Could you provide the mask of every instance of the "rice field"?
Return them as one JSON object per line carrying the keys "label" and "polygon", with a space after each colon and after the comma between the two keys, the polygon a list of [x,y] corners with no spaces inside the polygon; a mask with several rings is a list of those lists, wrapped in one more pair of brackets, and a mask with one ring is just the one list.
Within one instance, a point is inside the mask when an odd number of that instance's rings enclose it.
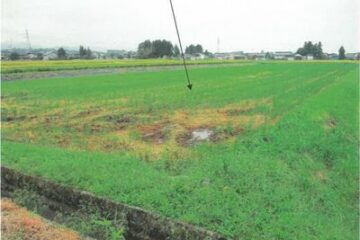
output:
{"label": "rice field", "polygon": [[[195,87],[190,92],[187,88],[183,70],[166,70],[150,72],[135,72],[97,76],[87,76],[2,82],[2,127],[2,164],[19,170],[88,191],[100,196],[157,212],[164,216],[201,226],[235,239],[358,239],[358,182],[359,66],[357,62],[253,62],[243,65],[222,65],[217,67],[191,68],[189,73]],[[67,65],[56,61],[40,67],[25,63],[2,63],[3,73],[91,67],[93,62],[71,62]],[[125,60],[105,65],[118,67],[131,64]],[[144,65],[152,61],[138,60],[135,64]],[[161,60],[154,60],[152,64],[163,64]],[[166,60],[170,64],[179,62]]]}
{"label": "rice field", "polygon": [[[173,66],[182,65],[182,60],[178,59],[135,59],[113,60],[71,60],[33,61],[2,61],[1,64],[2,73],[6,74],[9,73],[36,72],[56,71],[65,70],[95,69],[114,68],[139,67],[164,66]],[[243,63],[249,61],[241,60],[226,60],[208,59],[206,60],[198,60],[188,61],[189,66],[190,65],[217,64],[226,64]]]}

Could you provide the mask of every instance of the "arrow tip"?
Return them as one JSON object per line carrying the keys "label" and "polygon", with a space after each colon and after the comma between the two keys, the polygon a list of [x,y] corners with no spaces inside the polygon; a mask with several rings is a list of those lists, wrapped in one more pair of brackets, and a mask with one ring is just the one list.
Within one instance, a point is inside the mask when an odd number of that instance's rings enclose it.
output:
{"label": "arrow tip", "polygon": [[192,84],[188,84],[187,87],[190,89],[188,90],[192,90]]}

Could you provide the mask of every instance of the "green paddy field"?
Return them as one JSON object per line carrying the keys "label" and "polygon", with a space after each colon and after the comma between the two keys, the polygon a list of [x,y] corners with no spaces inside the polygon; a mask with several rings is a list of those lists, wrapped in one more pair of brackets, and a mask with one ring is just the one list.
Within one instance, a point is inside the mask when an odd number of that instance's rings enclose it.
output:
{"label": "green paddy field", "polygon": [[[359,62],[250,62],[189,69],[194,86],[192,91],[187,90],[184,70],[169,70],[88,76],[2,82],[1,108],[2,152],[2,165],[91,192],[99,196],[153,211],[170,218],[194,224],[236,239],[358,239],[359,162]],[[4,65],[4,73],[33,71],[34,66],[21,67]],[[211,132],[209,139],[201,141],[194,139],[193,134],[200,131]]]}

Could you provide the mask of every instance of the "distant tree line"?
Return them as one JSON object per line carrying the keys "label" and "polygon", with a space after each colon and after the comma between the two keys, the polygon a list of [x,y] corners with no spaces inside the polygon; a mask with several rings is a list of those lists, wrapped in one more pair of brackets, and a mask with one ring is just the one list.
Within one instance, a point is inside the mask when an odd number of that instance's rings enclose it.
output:
{"label": "distant tree line", "polygon": [[158,58],[166,56],[173,56],[179,53],[177,51],[175,54],[175,49],[171,42],[166,40],[155,40],[153,41],[147,40],[143,42],[141,42],[138,46],[138,57],[141,58]]}
{"label": "distant tree line", "polygon": [[[299,48],[296,53],[301,55],[304,56],[311,55],[315,58],[313,59],[325,59],[325,55],[323,52],[322,47],[322,43],[320,42],[314,44],[310,41],[306,41],[308,42],[305,42],[303,47]],[[345,50],[343,46],[341,46],[338,52],[338,58],[339,60],[343,60],[346,59]]]}
{"label": "distant tree line", "polygon": [[[79,54],[77,58],[76,56],[75,58],[85,59],[93,59],[93,54],[90,48],[89,47],[85,48],[85,47],[81,45],[79,48]],[[56,51],[57,57],[57,58],[61,60],[70,59],[71,59],[75,57],[71,57],[69,57],[66,51],[63,47],[61,47]]]}
{"label": "distant tree line", "polygon": [[[152,58],[175,57],[179,57],[181,53],[179,47],[175,44],[174,46],[170,41],[157,39],[159,40],[148,40],[141,42],[138,46],[137,52],[129,52],[116,50],[108,51],[107,56],[121,58],[125,57],[130,58],[134,57],[141,58]],[[13,60],[26,59],[36,60],[47,59],[93,59],[95,55],[89,47],[85,47],[81,45],[78,52],[69,50],[67,54],[66,50],[62,47],[58,48],[55,52],[54,51],[46,53],[37,51],[30,53],[27,50],[8,52],[4,58],[5,59]],[[288,53],[292,54],[291,58],[301,60],[303,56],[312,56],[316,59],[332,59],[337,58],[341,60],[348,58],[351,59],[360,59],[360,54],[355,53],[353,54],[345,54],[345,50],[343,46],[341,46],[337,54],[328,54],[324,53],[322,48],[323,46],[321,42],[315,43],[311,41],[306,41],[302,47],[298,48],[296,53],[302,56],[294,55],[290,52]],[[185,54],[192,55],[202,54],[208,57],[215,57],[215,55],[204,49],[201,44],[191,44],[185,48]],[[264,59],[278,59],[275,53],[262,51],[261,53]],[[243,58],[253,59],[258,58],[253,54],[249,53],[248,55],[245,54]],[[101,58],[101,53],[95,53]],[[203,58],[203,56],[192,56],[195,57]],[[105,55],[103,55],[104,59]]]}
{"label": "distant tree line", "polygon": [[[158,40],[150,41],[152,40],[148,40],[141,42],[138,46],[138,48],[137,53],[139,58],[152,58],[173,57],[177,57],[181,55],[179,47],[175,44],[174,46],[170,41],[164,40]],[[185,52],[185,54],[193,54],[202,53],[210,55],[211,54],[207,51],[204,52],[203,47],[199,44],[195,45],[191,44],[191,45],[186,47]]]}
{"label": "distant tree line", "polygon": [[185,50],[185,54],[203,54],[209,57],[211,57],[214,55],[211,53],[207,50],[204,51],[204,49],[202,45],[198,44],[196,45],[192,44],[188,46],[187,46]]}
{"label": "distant tree line", "polygon": [[324,58],[324,54],[322,48],[322,43],[320,42],[314,44],[310,41],[306,41],[308,42],[305,42],[303,47],[302,47],[297,50],[297,54],[299,54],[303,56],[311,55],[315,58],[313,59],[322,59]]}

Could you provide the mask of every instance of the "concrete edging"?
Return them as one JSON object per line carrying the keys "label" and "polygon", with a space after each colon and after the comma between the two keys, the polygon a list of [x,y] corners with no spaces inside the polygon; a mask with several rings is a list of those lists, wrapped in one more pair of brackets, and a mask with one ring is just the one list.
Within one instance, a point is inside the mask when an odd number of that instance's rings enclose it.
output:
{"label": "concrete edging", "polygon": [[27,175],[15,170],[1,166],[1,190],[7,192],[11,192],[17,189],[32,191],[49,200],[49,202],[54,202],[58,205],[73,208],[80,208],[89,207],[96,208],[100,213],[104,213],[109,221],[121,217],[126,230],[125,234],[126,239],[143,240],[194,240],[206,239],[209,240],[225,240],[226,238],[216,233],[188,224],[162,217],[159,215],[142,209],[137,207],[133,207],[125,204],[117,203],[104,198],[97,197],[90,193],[82,191],[56,183],[48,181],[38,177]]}

